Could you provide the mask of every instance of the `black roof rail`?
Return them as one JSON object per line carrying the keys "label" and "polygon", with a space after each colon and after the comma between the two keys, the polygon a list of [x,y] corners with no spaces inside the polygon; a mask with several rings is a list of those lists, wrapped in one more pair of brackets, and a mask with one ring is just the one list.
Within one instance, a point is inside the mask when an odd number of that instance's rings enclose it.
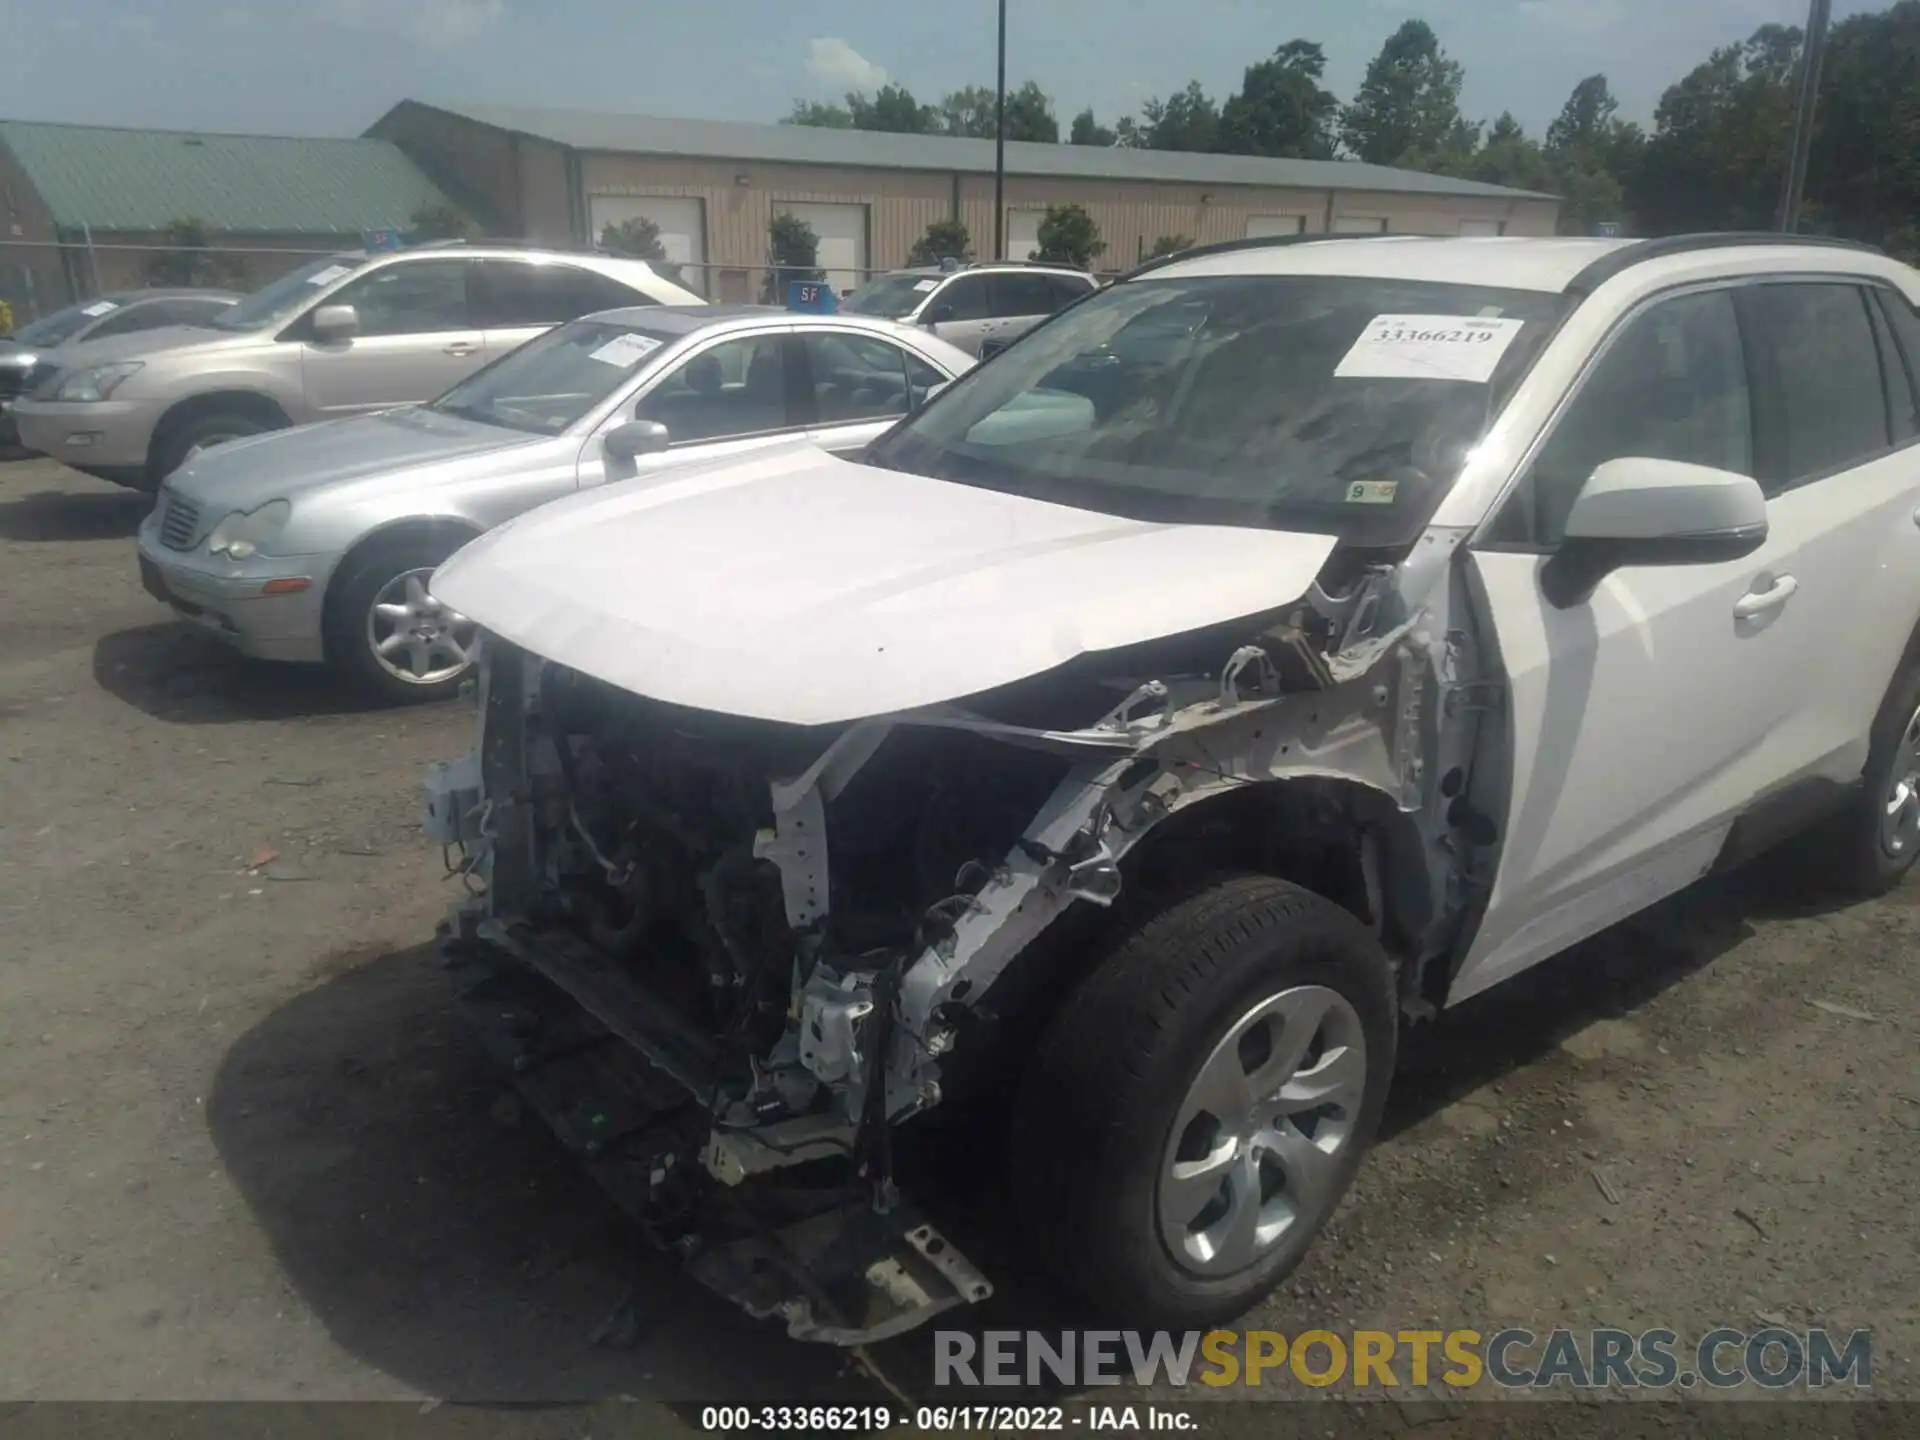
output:
{"label": "black roof rail", "polygon": [[1358,241],[1385,239],[1408,239],[1408,235],[1368,232],[1341,234],[1326,232],[1304,232],[1296,234],[1255,237],[1201,245],[1150,259],[1115,277],[1115,283],[1132,279],[1175,262],[1214,255],[1288,246],[1307,243]]}
{"label": "black roof rail", "polygon": [[1886,253],[1875,245],[1833,237],[1771,232],[1714,232],[1661,237],[1632,242],[1593,261],[1574,276],[1566,287],[1566,293],[1584,296],[1638,264],[1670,256],[1719,249],[1759,246],[1826,248],[1881,255]]}

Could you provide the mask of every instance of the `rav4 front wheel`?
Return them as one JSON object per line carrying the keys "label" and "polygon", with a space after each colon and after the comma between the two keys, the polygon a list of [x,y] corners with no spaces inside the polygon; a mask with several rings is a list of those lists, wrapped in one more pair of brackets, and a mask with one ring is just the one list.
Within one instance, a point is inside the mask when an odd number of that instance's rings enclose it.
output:
{"label": "rav4 front wheel", "polygon": [[1022,1217],[1035,1223],[1043,1259],[1067,1287],[1129,1325],[1172,1329],[1203,1328],[1240,1314],[1290,1272],[1349,1187],[1377,1128],[1393,1068],[1397,1029],[1390,961],[1370,933],[1346,911],[1299,886],[1267,877],[1229,878],[1138,923],[1061,1008],[1030,1065],[1016,1108],[1012,1178]]}
{"label": "rav4 front wheel", "polygon": [[1920,856],[1920,665],[1908,665],[1891,686],[1873,728],[1860,794],[1854,803],[1817,836],[1817,845],[1809,851],[1834,887],[1851,894],[1869,896],[1884,893],[1901,883]]}

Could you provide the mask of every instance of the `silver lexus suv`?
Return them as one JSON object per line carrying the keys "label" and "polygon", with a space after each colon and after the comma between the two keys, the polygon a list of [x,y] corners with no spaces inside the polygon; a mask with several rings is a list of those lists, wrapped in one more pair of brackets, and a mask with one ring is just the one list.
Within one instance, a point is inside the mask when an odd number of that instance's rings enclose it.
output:
{"label": "silver lexus suv", "polygon": [[265,286],[200,327],[173,327],[75,346],[54,378],[18,401],[13,410],[21,444],[93,475],[137,489],[153,490],[195,450],[259,432],[430,400],[482,366],[553,326],[591,312],[649,304],[698,305],[702,300],[636,260],[502,244],[449,242],[388,254],[343,253],[317,260]]}
{"label": "silver lexus suv", "polygon": [[985,359],[1047,317],[1100,287],[1094,276],[1066,265],[1012,261],[911,268],[880,275],[855,291],[839,305],[844,313],[872,316],[922,326],[946,342]]}

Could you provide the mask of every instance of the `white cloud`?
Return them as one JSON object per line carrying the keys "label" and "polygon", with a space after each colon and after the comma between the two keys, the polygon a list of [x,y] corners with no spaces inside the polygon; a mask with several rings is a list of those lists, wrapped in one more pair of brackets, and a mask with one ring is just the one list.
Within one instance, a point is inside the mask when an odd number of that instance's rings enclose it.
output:
{"label": "white cloud", "polygon": [[417,44],[432,48],[451,48],[473,40],[506,18],[506,0],[327,0],[320,12],[326,19],[341,25],[390,30],[396,28]]}
{"label": "white cloud", "polygon": [[1623,21],[1623,6],[1620,0],[1520,0],[1519,7],[1522,18],[1530,22],[1563,30],[1586,34],[1595,34],[1613,29]]}
{"label": "white cloud", "polygon": [[835,92],[877,90],[888,82],[888,71],[868,60],[841,38],[816,38],[811,40],[804,68],[809,79],[822,88]]}

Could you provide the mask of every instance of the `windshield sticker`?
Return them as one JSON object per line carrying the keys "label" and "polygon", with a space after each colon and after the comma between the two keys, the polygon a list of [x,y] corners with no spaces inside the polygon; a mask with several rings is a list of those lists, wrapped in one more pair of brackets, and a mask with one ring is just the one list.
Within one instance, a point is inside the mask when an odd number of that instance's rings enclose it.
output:
{"label": "windshield sticker", "polygon": [[1345,499],[1349,504],[1392,504],[1396,496],[1399,482],[1394,480],[1354,481],[1346,490]]}
{"label": "windshield sticker", "polygon": [[929,293],[938,288],[940,282],[935,279],[923,279],[914,285],[914,291],[921,293]]}
{"label": "windshield sticker", "polygon": [[663,342],[646,336],[627,332],[617,336],[591,352],[589,358],[608,364],[627,368],[631,368],[659,348]]}
{"label": "windshield sticker", "polygon": [[349,267],[337,265],[330,265],[316,272],[307,278],[306,283],[313,286],[321,286],[329,284],[350,273]]}
{"label": "windshield sticker", "polygon": [[1436,315],[1381,315],[1372,320],[1333,372],[1337,377],[1438,379],[1486,383],[1525,322],[1518,320]]}
{"label": "windshield sticker", "polygon": [[83,307],[81,314],[91,317],[97,317],[108,313],[118,308],[117,303],[110,301],[102,301]]}

